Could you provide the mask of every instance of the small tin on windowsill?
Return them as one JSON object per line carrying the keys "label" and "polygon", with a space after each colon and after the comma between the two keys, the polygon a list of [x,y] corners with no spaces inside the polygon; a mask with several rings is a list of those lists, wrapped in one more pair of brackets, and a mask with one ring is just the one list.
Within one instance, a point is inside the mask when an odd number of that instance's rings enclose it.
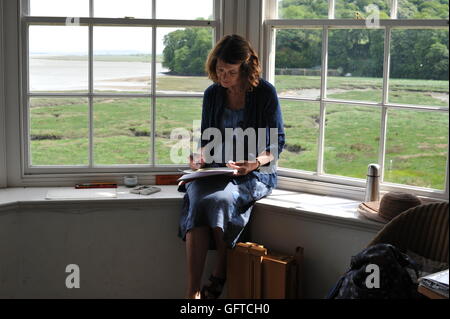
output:
{"label": "small tin on windowsill", "polygon": [[127,175],[129,176],[124,176],[123,181],[125,186],[130,188],[135,187],[138,183],[138,177],[135,175]]}

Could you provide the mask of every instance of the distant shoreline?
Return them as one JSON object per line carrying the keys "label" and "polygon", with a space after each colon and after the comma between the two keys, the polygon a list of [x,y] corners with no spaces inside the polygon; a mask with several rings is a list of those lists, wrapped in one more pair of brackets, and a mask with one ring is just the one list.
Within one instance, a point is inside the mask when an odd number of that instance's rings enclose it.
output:
{"label": "distant shoreline", "polygon": [[[111,62],[134,62],[151,63],[151,54],[143,54],[121,55],[107,55],[103,54],[101,55],[94,55],[94,61]],[[88,61],[88,55],[31,55],[30,58],[32,59],[49,60],[72,61]],[[163,63],[163,55],[156,55],[156,63]]]}

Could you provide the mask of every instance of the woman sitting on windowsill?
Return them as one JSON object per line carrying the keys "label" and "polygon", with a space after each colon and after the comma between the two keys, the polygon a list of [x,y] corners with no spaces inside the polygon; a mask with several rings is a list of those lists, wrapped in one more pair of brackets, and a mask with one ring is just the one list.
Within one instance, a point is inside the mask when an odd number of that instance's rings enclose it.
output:
{"label": "woman sitting on windowsill", "polygon": [[[179,227],[179,236],[186,241],[188,283],[187,284],[187,298],[218,298],[222,291],[226,277],[226,249],[234,247],[249,220],[253,205],[256,201],[270,194],[277,182],[276,161],[283,148],[285,140],[281,111],[275,87],[259,77],[261,70],[258,57],[248,41],[237,35],[229,35],[220,40],[209,54],[206,66],[209,77],[215,83],[205,90],[203,104],[201,130],[202,134],[201,151],[198,156],[190,158],[190,167],[195,170],[202,167],[217,166],[225,166],[235,169],[234,175],[219,175],[201,178],[180,185],[180,190],[186,192]],[[205,133],[209,128],[221,131],[222,141],[222,162],[205,150],[211,141]],[[201,289],[201,279],[208,248],[217,248],[217,261],[209,283]],[[235,130],[240,128],[246,132],[254,132],[256,139],[242,137],[237,142],[235,137],[226,134],[226,128]],[[239,154],[239,148],[233,145],[244,143],[243,154]],[[254,154],[248,150],[257,150]]]}

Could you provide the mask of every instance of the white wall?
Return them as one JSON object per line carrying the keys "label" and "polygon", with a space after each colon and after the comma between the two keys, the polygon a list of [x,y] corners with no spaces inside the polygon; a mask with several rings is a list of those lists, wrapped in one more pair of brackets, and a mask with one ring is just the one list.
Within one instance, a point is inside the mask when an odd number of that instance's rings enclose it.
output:
{"label": "white wall", "polygon": [[[57,206],[50,209],[42,207],[20,209],[0,212],[0,298],[184,298],[186,281],[186,259],[184,242],[177,237],[179,212],[181,208],[181,200],[175,200],[171,203],[160,203],[144,206],[99,206],[95,208],[87,205],[73,207]],[[80,268],[80,289],[68,289],[65,285],[66,278],[69,274],[64,271],[69,264],[77,264]],[[214,258],[214,253],[210,252],[204,276],[209,276]]]}
{"label": "white wall", "polygon": [[[21,208],[0,212],[0,298],[184,298],[186,279],[186,259],[184,242],[177,237],[179,214],[181,207],[181,199],[170,202],[155,202],[140,206],[99,204],[91,205],[59,205]],[[360,251],[376,233],[372,230],[354,228],[298,217],[255,206],[250,226],[251,240],[264,245],[271,250],[292,254],[297,244],[305,248],[305,298],[323,298],[349,265],[351,256]],[[68,264],[77,264],[80,268],[81,280],[79,289],[67,289],[64,282],[69,274],[64,270]],[[204,275],[204,281],[210,276],[216,253],[210,250]]]}

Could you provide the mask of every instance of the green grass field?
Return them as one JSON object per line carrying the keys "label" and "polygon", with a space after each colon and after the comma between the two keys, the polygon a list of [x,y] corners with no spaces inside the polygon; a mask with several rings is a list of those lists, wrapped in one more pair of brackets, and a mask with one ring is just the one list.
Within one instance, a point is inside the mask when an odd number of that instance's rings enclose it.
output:
{"label": "green grass field", "polygon": [[[445,181],[445,171],[448,143],[448,112],[425,112],[395,109],[388,112],[388,124],[385,180],[391,182],[438,189],[443,189]],[[88,141],[89,129],[87,100],[82,98],[32,98],[31,103],[31,152],[33,165],[88,165]],[[151,109],[149,99],[141,98],[126,99],[112,98],[98,98],[94,105],[94,162],[99,165],[126,164],[147,164],[150,160]],[[325,138],[324,168],[326,173],[365,179],[367,164],[378,161],[381,111],[377,108],[334,104],[328,104],[327,108]],[[310,171],[316,171],[319,109],[319,103],[281,100],[281,104],[284,118],[287,144],[280,161],[279,166]],[[201,118],[201,98],[182,99],[159,98],[156,107],[156,164],[170,164],[170,148],[179,141],[169,139],[171,131],[178,126],[192,131],[192,121]],[[441,97],[448,93],[448,81],[391,80],[391,99],[397,103],[444,106],[449,106]],[[330,98],[364,101],[378,101],[381,97],[380,79],[357,78],[330,78],[328,88],[341,89],[337,93],[329,94]],[[303,88],[316,89],[317,77],[276,76],[276,85],[278,92]],[[204,78],[165,77],[159,84],[160,90],[176,88],[180,89],[206,87],[210,82]]]}

